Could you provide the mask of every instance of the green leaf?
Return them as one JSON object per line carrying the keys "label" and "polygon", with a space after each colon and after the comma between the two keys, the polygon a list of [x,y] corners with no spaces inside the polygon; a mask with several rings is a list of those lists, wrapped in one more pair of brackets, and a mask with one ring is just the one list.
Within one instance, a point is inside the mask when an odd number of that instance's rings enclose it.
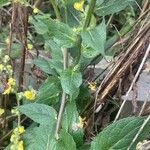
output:
{"label": "green leaf", "polygon": [[36,128],[35,133],[35,139],[36,141],[33,147],[32,146],[32,150],[34,149],[39,150],[52,150],[51,141],[54,137],[55,139],[54,134],[55,128],[54,124],[52,124],[45,126],[41,126],[38,128]]}
{"label": "green leaf", "polygon": [[[100,133],[96,136],[91,145],[91,150],[119,150],[117,149],[123,150],[127,150],[128,147],[139,130],[145,119],[145,117],[127,117],[129,118],[122,119],[114,123],[113,123],[107,127]],[[134,144],[133,144],[131,148],[132,150],[135,149],[136,146],[138,142],[144,140],[145,137],[149,134],[150,128],[150,120],[147,125],[144,128],[142,132],[138,137]]]}
{"label": "green leaf", "polygon": [[51,67],[51,63],[50,60],[49,60],[42,58],[37,58],[39,59],[35,59],[34,58],[33,63],[37,66],[44,72],[48,74],[53,74],[54,72]]}
{"label": "green leaf", "polygon": [[11,3],[7,0],[0,0],[0,7],[6,5],[7,5]]}
{"label": "green leaf", "polygon": [[75,71],[72,69],[66,69],[68,70],[64,70],[61,74],[60,78],[61,82],[61,85],[64,91],[72,97],[74,96],[75,99],[78,95],[79,89],[79,88],[82,83],[82,74],[80,72],[76,71]]}
{"label": "green leaf", "polygon": [[38,14],[35,18],[31,17],[29,18],[29,22],[33,24],[35,29],[37,33],[42,35],[48,33],[49,31],[49,29],[47,25],[48,21],[47,22],[48,17],[47,19],[46,15],[42,17],[39,15]]}
{"label": "green leaf", "polygon": [[104,22],[104,20],[101,24],[96,27],[92,29],[87,31],[83,31],[81,35],[82,36],[83,44],[85,44],[87,47],[87,49],[83,50],[83,55],[88,58],[94,57],[98,55],[99,54],[103,54],[105,53],[104,50],[106,38],[106,26]]}
{"label": "green leaf", "polygon": [[74,46],[77,40],[77,36],[70,27],[66,24],[58,21],[55,21],[51,19],[50,20],[49,28],[52,29],[51,32],[54,38],[53,38],[54,40],[60,47],[65,48],[70,48]]}
{"label": "green leaf", "polygon": [[63,62],[63,56],[62,52],[61,47],[59,47],[57,43],[56,44],[53,40],[49,39],[51,40],[47,40],[48,37],[44,39],[46,40],[45,43],[45,49],[50,51],[51,55],[53,60],[60,62]]}
{"label": "green leaf", "polygon": [[39,127],[35,127],[30,129],[27,128],[26,132],[23,135],[24,146],[26,150],[51,150],[51,148],[49,147],[51,147],[50,143],[53,138],[54,138],[54,134],[55,126],[54,124],[51,124],[47,125],[40,125]]}
{"label": "green leaf", "polygon": [[73,9],[73,5],[68,5],[67,8],[68,13],[67,14],[67,22],[70,27],[78,27],[80,24],[81,19],[82,21],[82,15],[81,17],[82,13],[79,11],[77,11],[74,7]]}
{"label": "green leaf", "polygon": [[68,102],[66,105],[63,117],[62,124],[62,128],[66,130],[66,131],[73,136],[75,143],[76,141],[77,146],[79,146],[83,144],[83,129],[79,128],[77,125],[79,122],[79,114],[77,110],[77,108],[75,102],[76,101],[70,101],[72,102]]}
{"label": "green leaf", "polygon": [[109,1],[105,2],[101,5],[96,8],[96,14],[100,16],[105,16],[111,14],[113,14],[120,11],[124,9],[130,4],[131,4],[131,2],[135,1],[133,0],[125,0],[127,1],[121,0],[107,0]]}
{"label": "green leaf", "polygon": [[34,103],[30,103],[30,104],[23,105],[16,108],[20,111],[20,112],[26,115],[26,116],[30,118],[34,121],[38,123],[43,125],[47,125],[53,123],[57,122],[56,121],[57,114],[55,110],[51,107],[47,105],[43,104]]}
{"label": "green leaf", "polygon": [[56,103],[56,99],[59,95],[60,91],[61,93],[61,88],[60,81],[57,77],[51,76],[47,78],[45,82],[41,85],[38,91],[38,93],[36,97],[36,102],[44,103],[49,104],[51,104],[51,106],[53,102]]}
{"label": "green leaf", "polygon": [[96,3],[97,6],[99,6],[105,1],[103,0],[97,0]]}
{"label": "green leaf", "polygon": [[59,135],[59,139],[57,140],[53,138],[51,141],[51,145],[50,143],[51,146],[51,149],[48,150],[76,150],[76,145],[71,135],[64,130],[61,130]]}
{"label": "green leaf", "polygon": [[91,94],[88,89],[87,86],[81,85],[79,94],[76,100],[76,104],[78,109],[78,111],[80,114],[91,100],[92,99]]}

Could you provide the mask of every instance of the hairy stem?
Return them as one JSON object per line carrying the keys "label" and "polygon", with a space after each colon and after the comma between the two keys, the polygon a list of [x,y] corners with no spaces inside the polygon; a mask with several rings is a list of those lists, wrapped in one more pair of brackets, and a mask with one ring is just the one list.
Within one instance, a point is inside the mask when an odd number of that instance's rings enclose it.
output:
{"label": "hairy stem", "polygon": [[[62,117],[63,117],[63,113],[65,106],[66,98],[67,94],[63,91],[61,101],[61,106],[60,107],[58,116],[56,126],[55,134],[55,138],[58,139],[58,136],[61,125]],[[63,49],[63,56],[64,62],[63,67],[64,65],[64,69],[65,71],[68,67],[68,50],[67,49]]]}

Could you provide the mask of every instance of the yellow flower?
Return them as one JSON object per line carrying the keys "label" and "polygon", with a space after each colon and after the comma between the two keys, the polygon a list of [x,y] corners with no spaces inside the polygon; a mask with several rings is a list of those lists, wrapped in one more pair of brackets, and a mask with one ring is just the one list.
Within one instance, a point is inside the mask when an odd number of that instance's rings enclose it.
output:
{"label": "yellow flower", "polygon": [[6,44],[10,44],[10,39],[8,37],[5,41]]}
{"label": "yellow flower", "polygon": [[6,88],[3,93],[4,95],[9,94],[11,93],[12,89],[11,85],[8,84]]}
{"label": "yellow flower", "polygon": [[86,118],[84,117],[83,119],[80,115],[79,118],[79,123],[77,125],[79,128],[83,128]]}
{"label": "yellow flower", "polygon": [[33,49],[33,45],[31,44],[27,44],[27,48],[30,50]]}
{"label": "yellow flower", "polygon": [[18,129],[19,133],[21,134],[25,132],[24,126],[19,126]]}
{"label": "yellow flower", "polygon": [[88,82],[88,88],[94,91],[96,90],[96,82]]}
{"label": "yellow flower", "polygon": [[79,11],[83,11],[83,8],[84,0],[80,0],[82,1],[76,2],[74,4],[74,8]]}
{"label": "yellow flower", "polygon": [[10,60],[10,57],[7,55],[5,55],[3,59],[3,62],[6,63]]}
{"label": "yellow flower", "polygon": [[19,115],[19,111],[16,109],[12,109],[11,112],[12,114]]}
{"label": "yellow flower", "polygon": [[8,85],[15,85],[15,82],[14,78],[9,78],[8,81]]}
{"label": "yellow flower", "polygon": [[36,91],[32,89],[30,90],[28,90],[23,93],[23,95],[26,99],[31,100],[33,100],[35,97]]}
{"label": "yellow flower", "polygon": [[9,71],[10,69],[11,71],[12,67],[11,65],[7,65],[6,67]]}
{"label": "yellow flower", "polygon": [[10,150],[15,150],[15,145],[11,145],[10,148]]}
{"label": "yellow flower", "polygon": [[1,72],[4,68],[4,65],[2,64],[0,64],[0,70]]}
{"label": "yellow flower", "polygon": [[33,13],[36,14],[39,12],[39,9],[35,7],[33,7]]}
{"label": "yellow flower", "polygon": [[5,110],[1,108],[0,109],[0,117],[5,111]]}
{"label": "yellow flower", "polygon": [[22,140],[18,142],[18,146],[17,150],[24,150],[23,141]]}
{"label": "yellow flower", "polygon": [[16,134],[13,133],[11,136],[10,141],[12,142],[16,141],[17,137]]}

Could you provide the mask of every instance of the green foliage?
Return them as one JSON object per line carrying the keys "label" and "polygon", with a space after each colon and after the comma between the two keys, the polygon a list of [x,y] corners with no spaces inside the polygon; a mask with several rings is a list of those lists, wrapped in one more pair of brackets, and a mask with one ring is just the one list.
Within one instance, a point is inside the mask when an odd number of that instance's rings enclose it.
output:
{"label": "green foliage", "polygon": [[37,97],[36,98],[36,102],[41,103],[51,104],[51,105],[56,103],[56,99],[59,95],[61,91],[61,87],[60,82],[58,78],[53,76],[51,76],[47,78],[45,82],[41,85],[38,91]]}
{"label": "green foliage", "polygon": [[[85,68],[92,62],[96,63],[108,54],[113,54],[112,50],[106,52],[106,49],[112,46],[118,39],[118,37],[123,35],[128,32],[134,22],[133,16],[135,16],[134,8],[131,7],[134,0],[85,0],[84,4],[79,0],[59,0],[55,1],[51,0],[49,1],[44,1],[38,8],[37,13],[33,12],[29,14],[27,42],[29,41],[33,43],[36,50],[40,50],[40,57],[36,58],[33,56],[33,62],[42,72],[47,78],[40,86],[37,90],[36,95],[34,100],[30,102],[26,102],[22,105],[16,107],[22,115],[23,114],[32,120],[32,124],[29,123],[25,132],[20,137],[24,142],[24,146],[26,150],[89,150],[118,150],[116,149],[126,150],[142,125],[145,118],[143,117],[131,117],[120,120],[115,123],[113,123],[104,129],[96,136],[92,143],[85,143],[84,139],[86,136],[82,127],[86,123],[80,116],[84,117],[82,112],[94,98],[93,95],[93,91],[89,90],[87,86],[83,81],[88,82],[86,77],[86,81],[82,79],[84,75]],[[23,45],[21,36],[13,33],[12,50],[10,55],[13,60],[22,57],[21,47]],[[0,50],[6,50],[9,46],[9,40],[5,41],[8,37],[9,31],[9,27],[5,27],[5,23],[12,22],[7,20],[2,25],[2,29],[0,29]],[[149,121],[135,142],[132,146],[133,150],[138,142],[143,140],[150,130],[150,123]],[[112,14],[117,13],[123,9],[125,13],[118,14],[113,16],[120,18],[113,22],[115,30],[108,25],[108,20]],[[25,0],[19,2],[18,6],[22,7],[32,7],[28,10],[32,9],[35,10],[35,4],[33,5],[29,2]],[[11,3],[6,0],[0,0],[0,7],[8,7],[11,11],[9,4]],[[24,99],[24,94],[17,93],[19,91],[16,91],[17,95],[15,96],[22,95],[20,99]],[[19,29],[21,25],[15,23],[14,33],[17,26]],[[41,51],[45,51],[50,54],[45,56]],[[59,123],[60,127],[57,132],[56,128]],[[75,1],[79,8],[74,7]],[[65,99],[62,98],[62,93],[65,94]],[[25,89],[30,89],[30,87],[23,87]],[[19,119],[18,118],[18,123],[14,123],[20,125]],[[9,149],[10,144],[6,149]],[[59,13],[60,19],[58,16]]]}
{"label": "green foliage", "polygon": [[[145,117],[130,117],[128,118],[122,119],[114,123],[113,123],[104,129],[101,133],[96,136],[91,145],[91,150],[115,150],[119,149],[123,150],[127,150],[133,139],[139,130],[145,119]],[[150,121],[149,121],[142,131],[142,132],[138,137],[134,144],[132,145],[131,149],[135,149],[136,146],[138,142],[143,140],[149,133],[150,129]]]}
{"label": "green foliage", "polygon": [[53,110],[55,109],[49,106],[44,104],[32,103],[31,103],[29,104],[23,105],[16,108],[20,111],[20,112],[24,114],[30,118],[34,121],[42,125],[46,125],[55,123],[56,121],[57,114],[55,110]]}
{"label": "green foliage", "polygon": [[57,140],[53,138],[51,142],[51,149],[54,150],[65,150],[69,149],[72,150],[76,150],[76,145],[71,135],[66,132],[66,131],[62,129],[60,132],[60,135],[58,136],[60,136],[58,140]]}
{"label": "green foliage", "polygon": [[3,6],[10,4],[11,3],[7,0],[0,0],[0,7]]}
{"label": "green foliage", "polygon": [[77,108],[74,101],[70,102],[69,101],[66,105],[63,118],[62,124],[62,128],[66,130],[68,132],[73,136],[75,143],[76,141],[77,146],[79,146],[83,144],[83,129],[79,128],[77,125],[79,122],[79,115],[77,109]]}
{"label": "green foliage", "polygon": [[77,70],[75,70],[70,68],[65,70],[62,72],[62,73],[60,78],[62,87],[65,92],[71,96],[71,98],[76,98],[78,96],[79,88],[82,83],[82,74]]}
{"label": "green foliage", "polygon": [[33,24],[35,29],[38,34],[42,34],[44,36],[48,34],[50,38],[52,38],[60,47],[65,48],[69,48],[75,45],[77,38],[76,34],[73,31],[67,24],[54,20],[44,16],[40,16],[38,15],[34,18],[36,19],[30,18],[30,22]]}
{"label": "green foliage", "polygon": [[34,59],[33,63],[37,66],[44,72],[48,74],[53,74],[54,73],[51,67],[51,63],[50,60],[47,60],[43,58],[37,58],[39,59]]}
{"label": "green foliage", "polygon": [[100,2],[96,9],[96,14],[100,16],[105,16],[111,14],[113,14],[120,11],[124,9],[130,4],[131,4],[131,2],[135,1],[133,0],[125,0],[127,1],[121,0],[109,0],[103,3]]}
{"label": "green foliage", "polygon": [[103,54],[103,56],[105,52],[104,51],[105,44],[106,40],[106,26],[104,20],[101,24],[96,27],[92,29],[87,31],[83,31],[81,35],[82,36],[83,44],[87,45],[87,47],[84,51],[83,49],[83,55],[88,58],[94,57],[98,55],[99,54]]}

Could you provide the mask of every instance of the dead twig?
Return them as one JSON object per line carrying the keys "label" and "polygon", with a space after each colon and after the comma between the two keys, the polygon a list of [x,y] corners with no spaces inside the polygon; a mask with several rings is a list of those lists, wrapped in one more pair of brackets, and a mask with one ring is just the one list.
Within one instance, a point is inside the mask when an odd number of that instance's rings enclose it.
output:
{"label": "dead twig", "polygon": [[131,91],[140,73],[142,69],[147,58],[150,51],[150,44],[149,44],[144,56],[142,61],[136,74],[131,84],[129,89],[126,94],[123,102],[118,112],[114,121],[114,122],[119,118],[120,114],[121,113],[126,102],[129,96],[129,94]]}

